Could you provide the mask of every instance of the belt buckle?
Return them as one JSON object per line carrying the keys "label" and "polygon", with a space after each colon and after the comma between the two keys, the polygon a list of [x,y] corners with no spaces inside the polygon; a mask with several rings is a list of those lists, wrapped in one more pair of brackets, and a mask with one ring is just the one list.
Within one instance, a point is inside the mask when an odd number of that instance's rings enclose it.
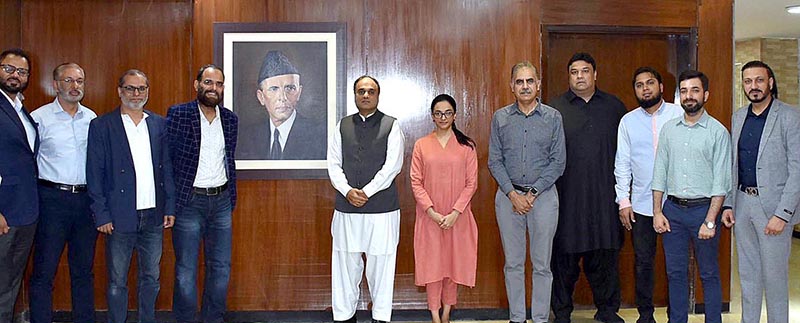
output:
{"label": "belt buckle", "polygon": [[76,185],[71,185],[70,187],[69,185],[70,191],[69,189],[70,193],[75,194],[79,193],[78,188],[78,186]]}
{"label": "belt buckle", "polygon": [[758,191],[757,187],[745,187],[745,191],[744,189],[745,194],[752,196],[756,196],[758,195]]}
{"label": "belt buckle", "polygon": [[211,188],[207,188],[206,190],[207,196],[215,196],[219,194],[219,188],[217,187],[213,187]]}

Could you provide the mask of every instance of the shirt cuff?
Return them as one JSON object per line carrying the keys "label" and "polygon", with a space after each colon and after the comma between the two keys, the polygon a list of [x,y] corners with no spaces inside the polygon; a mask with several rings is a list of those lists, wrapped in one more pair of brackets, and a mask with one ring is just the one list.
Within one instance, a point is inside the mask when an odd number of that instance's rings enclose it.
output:
{"label": "shirt cuff", "polygon": [[632,207],[632,204],[629,198],[624,198],[626,199],[622,199],[619,203],[619,210],[621,210],[625,208]]}

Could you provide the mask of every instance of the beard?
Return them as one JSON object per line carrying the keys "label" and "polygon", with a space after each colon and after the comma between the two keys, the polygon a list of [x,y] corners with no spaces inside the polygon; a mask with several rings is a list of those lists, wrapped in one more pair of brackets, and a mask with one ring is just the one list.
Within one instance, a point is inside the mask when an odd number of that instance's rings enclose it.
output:
{"label": "beard", "polygon": [[[23,91],[27,88],[28,84],[27,82],[23,82],[18,78],[13,76],[0,82],[0,89],[9,94],[16,94]],[[18,84],[14,85],[9,84],[9,80],[15,79]]]}
{"label": "beard", "polygon": [[144,99],[139,102],[133,102],[127,99],[122,99],[123,104],[128,108],[132,109],[133,110],[142,110],[146,104],[149,98],[145,97]]}
{"label": "beard", "polygon": [[58,94],[61,97],[67,102],[76,103],[80,102],[83,99],[84,95],[84,91],[80,90],[74,90],[78,92],[78,94],[74,95],[73,96],[70,92],[72,91],[67,91],[63,92],[59,91]]}
{"label": "beard", "polygon": [[[702,102],[694,100],[688,101],[690,100],[685,100],[681,102],[681,105],[685,112],[689,114],[693,114],[699,111],[703,108],[704,102]],[[695,105],[691,107],[687,104],[690,102],[695,102]]]}
{"label": "beard", "polygon": [[662,93],[658,93],[649,99],[642,99],[637,96],[637,100],[639,104],[642,108],[648,108],[653,106],[659,103],[662,99]]}
{"label": "beard", "polygon": [[217,93],[217,97],[215,98],[207,97],[206,94],[213,91],[213,90],[208,89],[210,90],[198,91],[197,94],[197,100],[203,105],[207,107],[216,107],[223,99],[223,94],[221,93]]}
{"label": "beard", "polygon": [[[748,99],[751,103],[759,103],[764,101],[767,97],[768,96],[764,94],[764,92],[760,90],[754,89],[755,90],[751,90],[748,94],[747,92],[746,95]],[[760,98],[754,95],[751,95],[754,93],[759,93],[761,94]]]}

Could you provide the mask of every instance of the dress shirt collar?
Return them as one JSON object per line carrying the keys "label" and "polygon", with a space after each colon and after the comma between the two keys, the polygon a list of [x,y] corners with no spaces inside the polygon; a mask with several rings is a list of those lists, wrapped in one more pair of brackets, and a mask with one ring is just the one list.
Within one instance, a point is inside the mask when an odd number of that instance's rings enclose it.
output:
{"label": "dress shirt collar", "polygon": [[[55,104],[50,106],[50,111],[54,114],[68,114],[63,108],[60,104],[59,100],[56,98],[54,101]],[[80,103],[78,103],[78,108],[75,115],[75,118],[78,119],[82,117],[84,113],[84,109],[87,109]]]}
{"label": "dress shirt collar", "polygon": [[368,114],[370,115],[364,116],[359,113],[357,113],[358,115],[362,120],[362,121],[366,121],[366,119],[367,119],[374,115],[377,111],[376,109],[375,112]]}
{"label": "dress shirt collar", "polygon": [[676,118],[678,119],[677,125],[683,124],[684,125],[688,127],[692,127],[695,125],[697,125],[707,129],[708,121],[710,118],[706,110],[703,110],[702,114],[699,120],[693,125],[689,125],[685,120],[686,114],[684,113],[680,118]]}
{"label": "dress shirt collar", "polygon": [[665,101],[662,99],[658,109],[653,113],[652,114],[648,112],[647,111],[645,108],[640,106],[641,109],[644,114],[650,117],[655,116],[659,116],[663,114],[665,109],[666,101]]}
{"label": "dress shirt collar", "polygon": [[747,117],[763,118],[767,117],[772,105],[774,101],[774,99],[770,98],[770,101],[766,109],[759,115],[755,115],[753,112],[753,107],[752,103],[749,104],[748,109]]}
{"label": "dress shirt collar", "polygon": [[[535,114],[539,113],[538,114],[542,115],[541,108],[540,110],[541,105],[541,101],[540,98],[536,98],[536,105],[531,114],[531,115]],[[526,116],[524,112],[523,113],[519,107],[519,103],[515,101],[512,108],[511,113],[513,114],[517,113]]]}
{"label": "dress shirt collar", "polygon": [[21,92],[18,92],[14,100],[11,99],[10,96],[5,93],[5,91],[0,90],[0,91],[3,95],[17,112],[18,112],[22,109],[22,105],[23,106],[21,101],[25,99]]}
{"label": "dress shirt collar", "polygon": [[[288,135],[296,118],[297,113],[294,109],[290,117],[284,121],[281,125],[276,127],[270,118],[270,134],[274,133],[274,131],[277,127],[281,135],[282,141],[281,139],[282,144],[285,142],[284,138],[288,137]],[[219,110],[217,110],[217,114],[219,117]]]}
{"label": "dress shirt collar", "polygon": [[[121,116],[123,120],[124,121],[128,121],[132,123],[133,123],[133,121],[131,117],[128,114],[124,113],[121,112]],[[146,120],[149,116],[149,114],[145,111],[143,111],[143,117],[140,123],[140,125],[142,121],[146,121]]]}
{"label": "dress shirt collar", "polygon": [[197,105],[201,120],[206,122],[207,123],[212,123],[220,119],[220,112],[219,105],[215,106],[215,115],[214,119],[211,120],[211,122],[206,118],[202,108],[201,108],[199,104]]}
{"label": "dress shirt collar", "polygon": [[[566,95],[567,101],[570,102],[575,101],[573,100],[579,99],[583,101],[583,98],[579,96],[572,91],[572,89],[568,89]],[[593,100],[595,97],[602,96],[603,92],[601,91],[600,91],[596,86],[593,94],[589,101]]]}

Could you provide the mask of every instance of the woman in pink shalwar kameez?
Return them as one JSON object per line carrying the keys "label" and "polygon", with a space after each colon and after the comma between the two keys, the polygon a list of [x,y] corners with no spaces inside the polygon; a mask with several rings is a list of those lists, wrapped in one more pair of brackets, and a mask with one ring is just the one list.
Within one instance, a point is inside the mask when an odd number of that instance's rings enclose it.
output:
{"label": "woman in pink shalwar kameez", "polygon": [[[412,189],[417,203],[414,238],[415,270],[415,284],[426,288],[429,309],[434,323],[449,322],[450,310],[457,300],[457,284],[474,288],[477,263],[477,226],[471,210],[470,201],[477,188],[477,157],[474,141],[458,130],[454,123],[456,112],[456,101],[449,95],[443,94],[436,97],[431,104],[432,119],[436,126],[432,133],[418,140],[415,144],[412,157],[411,176]],[[438,313],[444,303],[441,317]]]}

